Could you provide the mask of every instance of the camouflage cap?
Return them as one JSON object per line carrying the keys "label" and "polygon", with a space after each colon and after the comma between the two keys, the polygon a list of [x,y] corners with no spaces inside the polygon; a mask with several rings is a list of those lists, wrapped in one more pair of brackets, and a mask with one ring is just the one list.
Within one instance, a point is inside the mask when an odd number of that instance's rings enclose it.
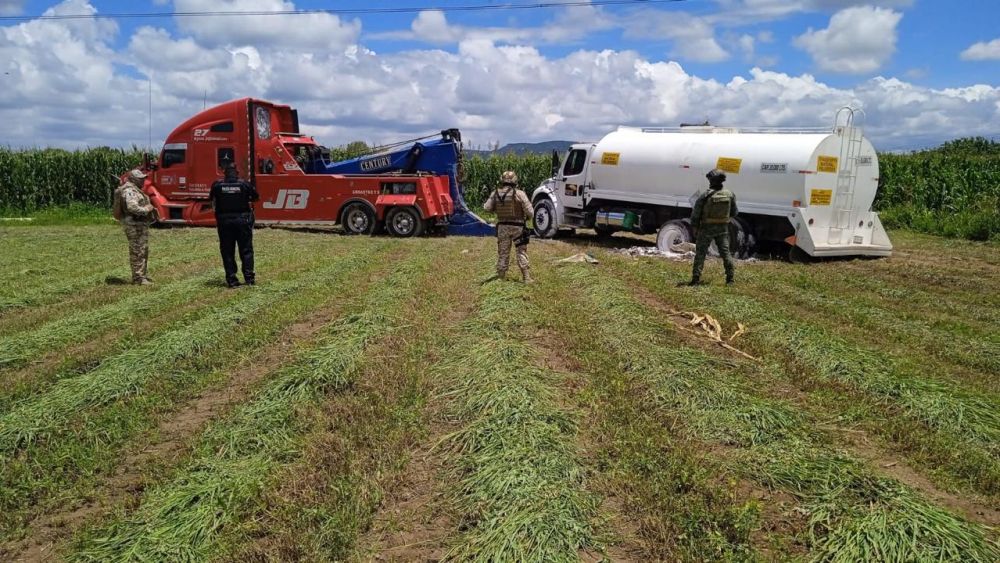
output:
{"label": "camouflage cap", "polygon": [[518,178],[515,172],[509,170],[502,173],[501,178],[501,184],[516,185],[518,181]]}
{"label": "camouflage cap", "polygon": [[146,178],[147,174],[140,169],[136,168],[137,169],[131,169],[127,176],[131,179],[141,180]]}

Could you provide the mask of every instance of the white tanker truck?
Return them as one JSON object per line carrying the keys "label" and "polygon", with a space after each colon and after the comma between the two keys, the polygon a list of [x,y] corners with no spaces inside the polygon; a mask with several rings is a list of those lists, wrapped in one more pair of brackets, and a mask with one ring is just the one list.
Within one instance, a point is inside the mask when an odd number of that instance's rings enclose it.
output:
{"label": "white tanker truck", "polygon": [[554,174],[533,192],[535,234],[543,238],[555,237],[561,229],[592,228],[604,236],[619,231],[656,235],[659,249],[669,250],[694,238],[688,217],[697,195],[707,187],[706,173],[715,167],[727,172],[726,187],[736,194],[740,213],[731,223],[733,253],[746,257],[758,241],[779,241],[817,257],[857,255],[890,256],[892,246],[876,212],[870,210],[878,187],[879,167],[876,151],[854,123],[857,110],[841,108],[832,129],[746,129],[697,126],[672,129],[621,127],[594,144],[574,144],[554,170]]}

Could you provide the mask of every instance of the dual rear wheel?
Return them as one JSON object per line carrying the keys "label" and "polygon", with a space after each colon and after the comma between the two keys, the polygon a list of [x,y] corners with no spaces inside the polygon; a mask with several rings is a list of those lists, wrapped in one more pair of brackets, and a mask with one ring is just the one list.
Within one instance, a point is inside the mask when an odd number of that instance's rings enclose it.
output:
{"label": "dual rear wheel", "polygon": [[[426,223],[420,216],[419,212],[414,207],[394,207],[386,214],[385,228],[392,236],[404,238],[421,235],[426,227]],[[353,235],[365,235],[374,233],[377,226],[375,211],[369,206],[359,202],[354,202],[347,205],[341,213],[340,221],[346,234]]]}

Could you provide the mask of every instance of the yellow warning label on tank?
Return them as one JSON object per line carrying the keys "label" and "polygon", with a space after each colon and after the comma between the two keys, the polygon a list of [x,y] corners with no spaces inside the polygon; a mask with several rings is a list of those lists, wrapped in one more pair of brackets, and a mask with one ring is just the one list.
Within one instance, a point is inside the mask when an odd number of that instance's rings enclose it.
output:
{"label": "yellow warning label on tank", "polygon": [[619,162],[620,153],[616,152],[603,152],[601,159],[601,164],[606,165],[617,166]]}
{"label": "yellow warning label on tank", "polygon": [[810,193],[810,199],[809,204],[815,206],[828,206],[831,204],[833,191],[829,189],[812,189]]}
{"label": "yellow warning label on tank", "polygon": [[740,170],[742,159],[725,157],[718,157],[716,168],[728,173],[738,174]]}
{"label": "yellow warning label on tank", "polygon": [[817,172],[826,173],[836,173],[838,169],[838,157],[832,156],[824,156],[818,156],[817,165]]}

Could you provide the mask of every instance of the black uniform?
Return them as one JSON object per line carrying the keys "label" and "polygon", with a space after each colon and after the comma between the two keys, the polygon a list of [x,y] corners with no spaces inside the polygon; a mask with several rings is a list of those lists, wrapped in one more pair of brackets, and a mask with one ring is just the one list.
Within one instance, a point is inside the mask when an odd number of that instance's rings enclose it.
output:
{"label": "black uniform", "polygon": [[255,284],[253,238],[254,214],[250,203],[258,200],[259,196],[254,186],[233,174],[212,184],[210,195],[214,207],[221,254],[227,283],[231,288],[238,285],[235,251],[238,245],[244,281],[250,285]]}

